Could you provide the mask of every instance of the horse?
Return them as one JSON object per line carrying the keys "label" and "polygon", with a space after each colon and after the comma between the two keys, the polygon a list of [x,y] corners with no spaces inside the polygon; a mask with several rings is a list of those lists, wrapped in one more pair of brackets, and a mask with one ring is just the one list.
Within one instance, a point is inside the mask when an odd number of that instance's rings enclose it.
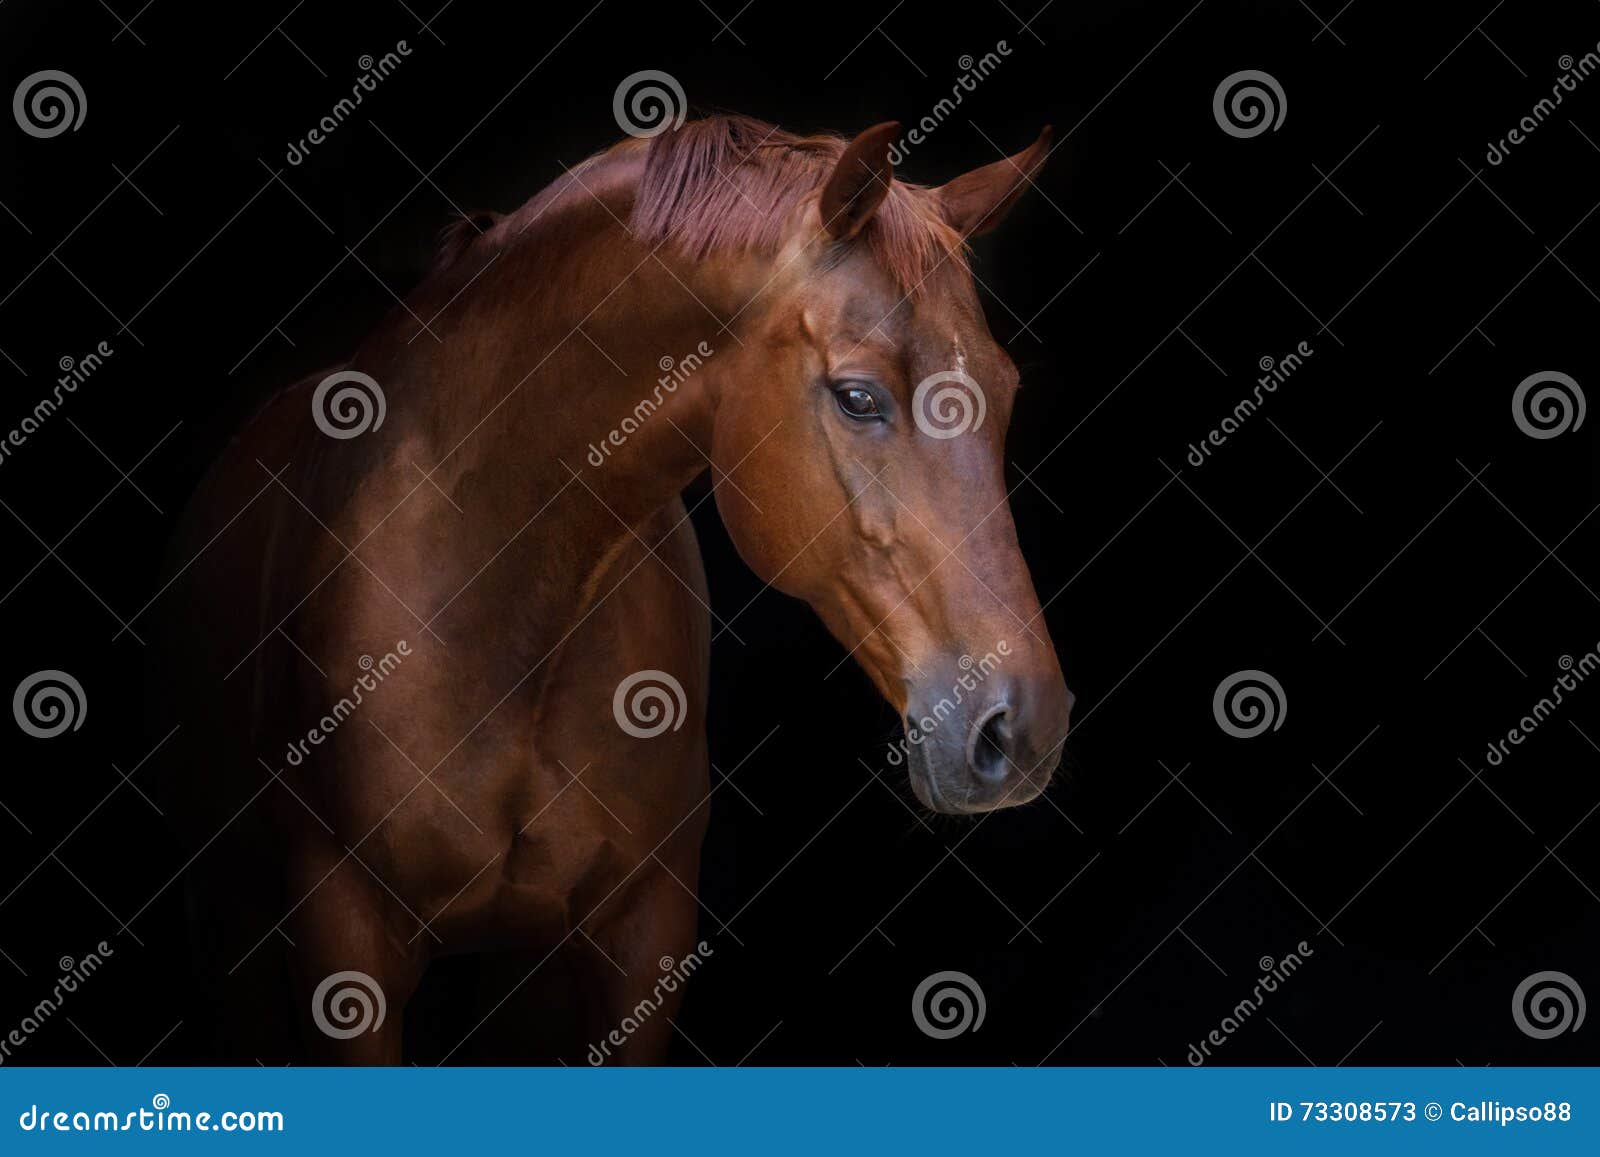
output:
{"label": "horse", "polygon": [[897,180],[890,157],[899,126],[882,123],[853,137],[797,134],[727,114],[624,140],[580,163],[512,213],[467,215],[448,230],[432,270],[347,358],[273,395],[210,467],[178,523],[162,592],[152,710],[174,786],[176,826],[193,855],[186,879],[196,977],[229,1061],[398,1064],[407,1009],[431,961],[476,954],[480,995],[444,1058],[580,1059],[649,1064],[664,1058],[690,963],[714,949],[698,940],[696,884],[710,787],[705,719],[714,614],[682,490],[709,469],[717,508],[738,553],[764,584],[807,603],[904,722],[909,786],[926,809],[966,816],[1027,802],[1044,789],[1059,761],[1072,703],[1010,515],[1002,455],[1020,374],[988,330],[968,262],[968,240],[997,226],[1048,156],[1049,128],[1029,148],[932,188]]}

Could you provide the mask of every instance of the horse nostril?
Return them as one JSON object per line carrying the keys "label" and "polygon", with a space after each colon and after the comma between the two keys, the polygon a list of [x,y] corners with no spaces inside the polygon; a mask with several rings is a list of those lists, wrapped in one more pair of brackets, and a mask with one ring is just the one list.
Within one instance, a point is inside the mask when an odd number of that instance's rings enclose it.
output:
{"label": "horse nostril", "polygon": [[1010,772],[1010,761],[1007,754],[1006,724],[1009,718],[1009,709],[1003,705],[995,708],[975,726],[970,747],[970,760],[973,771],[981,778],[992,781],[1002,781]]}

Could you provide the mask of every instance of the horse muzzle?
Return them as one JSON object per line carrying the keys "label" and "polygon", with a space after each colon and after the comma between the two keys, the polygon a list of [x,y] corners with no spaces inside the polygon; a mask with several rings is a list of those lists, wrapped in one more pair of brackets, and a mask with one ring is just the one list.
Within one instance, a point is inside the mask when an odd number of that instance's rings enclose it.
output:
{"label": "horse muzzle", "polygon": [[1028,803],[1043,791],[1060,761],[1074,698],[1057,671],[1045,676],[998,679],[983,684],[973,693],[963,694],[959,678],[948,693],[937,679],[930,681],[940,688],[936,696],[911,691],[905,720],[910,782],[919,801],[932,810],[952,814],[975,814]]}

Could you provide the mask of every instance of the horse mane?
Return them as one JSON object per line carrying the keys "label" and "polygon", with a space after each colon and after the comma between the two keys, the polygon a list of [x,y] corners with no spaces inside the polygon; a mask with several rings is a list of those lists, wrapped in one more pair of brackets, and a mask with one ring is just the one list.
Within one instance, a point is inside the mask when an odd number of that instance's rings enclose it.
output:
{"label": "horse mane", "polygon": [[[693,121],[651,138],[629,225],[636,238],[646,244],[670,243],[693,260],[724,252],[776,253],[798,204],[818,195],[850,141],[834,134],[799,136],[748,116],[720,115]],[[904,293],[911,293],[945,261],[965,271],[968,254],[960,234],[947,222],[931,189],[894,179],[889,192],[858,238]]]}
{"label": "horse mane", "polygon": [[486,209],[462,212],[458,218],[445,226],[439,232],[436,240],[435,255],[430,272],[437,273],[453,265],[470,247],[473,241],[497,224],[502,218],[501,214]]}
{"label": "horse mane", "polygon": [[[635,239],[649,246],[667,244],[694,261],[724,252],[777,253],[796,207],[818,195],[850,141],[834,134],[799,136],[745,115],[716,115],[688,122],[643,142],[645,156],[628,227]],[[962,235],[946,221],[933,190],[895,178],[886,198],[855,240],[838,248],[841,257],[850,244],[864,244],[902,292],[910,295],[945,262],[962,271],[968,270],[968,255]],[[440,235],[432,272],[439,273],[455,264],[494,224],[524,219],[523,230],[559,197],[575,194],[584,187],[580,176],[612,156],[636,155],[642,143],[631,138],[581,163],[510,216],[470,213],[445,228]]]}

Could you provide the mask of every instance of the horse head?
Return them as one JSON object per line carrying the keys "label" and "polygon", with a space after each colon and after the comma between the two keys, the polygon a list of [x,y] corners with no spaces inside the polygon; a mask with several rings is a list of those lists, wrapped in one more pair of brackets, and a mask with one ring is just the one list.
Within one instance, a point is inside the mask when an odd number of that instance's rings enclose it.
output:
{"label": "horse head", "polygon": [[[718,356],[710,455],[718,477],[737,473],[737,485],[716,488],[721,515],[742,558],[767,583],[808,602],[905,722],[910,780],[919,801],[940,812],[974,813],[1027,802],[1043,791],[1059,761],[1072,702],[1014,529],[1004,471],[1004,443],[1020,381],[1017,368],[989,331],[966,259],[966,240],[995,228],[1028,185],[1049,152],[1049,129],[1027,150],[930,189],[897,181],[890,160],[898,125],[879,125],[853,139],[777,137],[768,126],[738,122],[714,141],[670,133],[653,142],[633,220],[643,237],[666,236],[708,261],[742,241],[759,241],[767,255],[758,268],[739,267],[754,291],[738,317],[739,348]],[[711,192],[697,201],[683,195],[685,183],[714,170]]]}

